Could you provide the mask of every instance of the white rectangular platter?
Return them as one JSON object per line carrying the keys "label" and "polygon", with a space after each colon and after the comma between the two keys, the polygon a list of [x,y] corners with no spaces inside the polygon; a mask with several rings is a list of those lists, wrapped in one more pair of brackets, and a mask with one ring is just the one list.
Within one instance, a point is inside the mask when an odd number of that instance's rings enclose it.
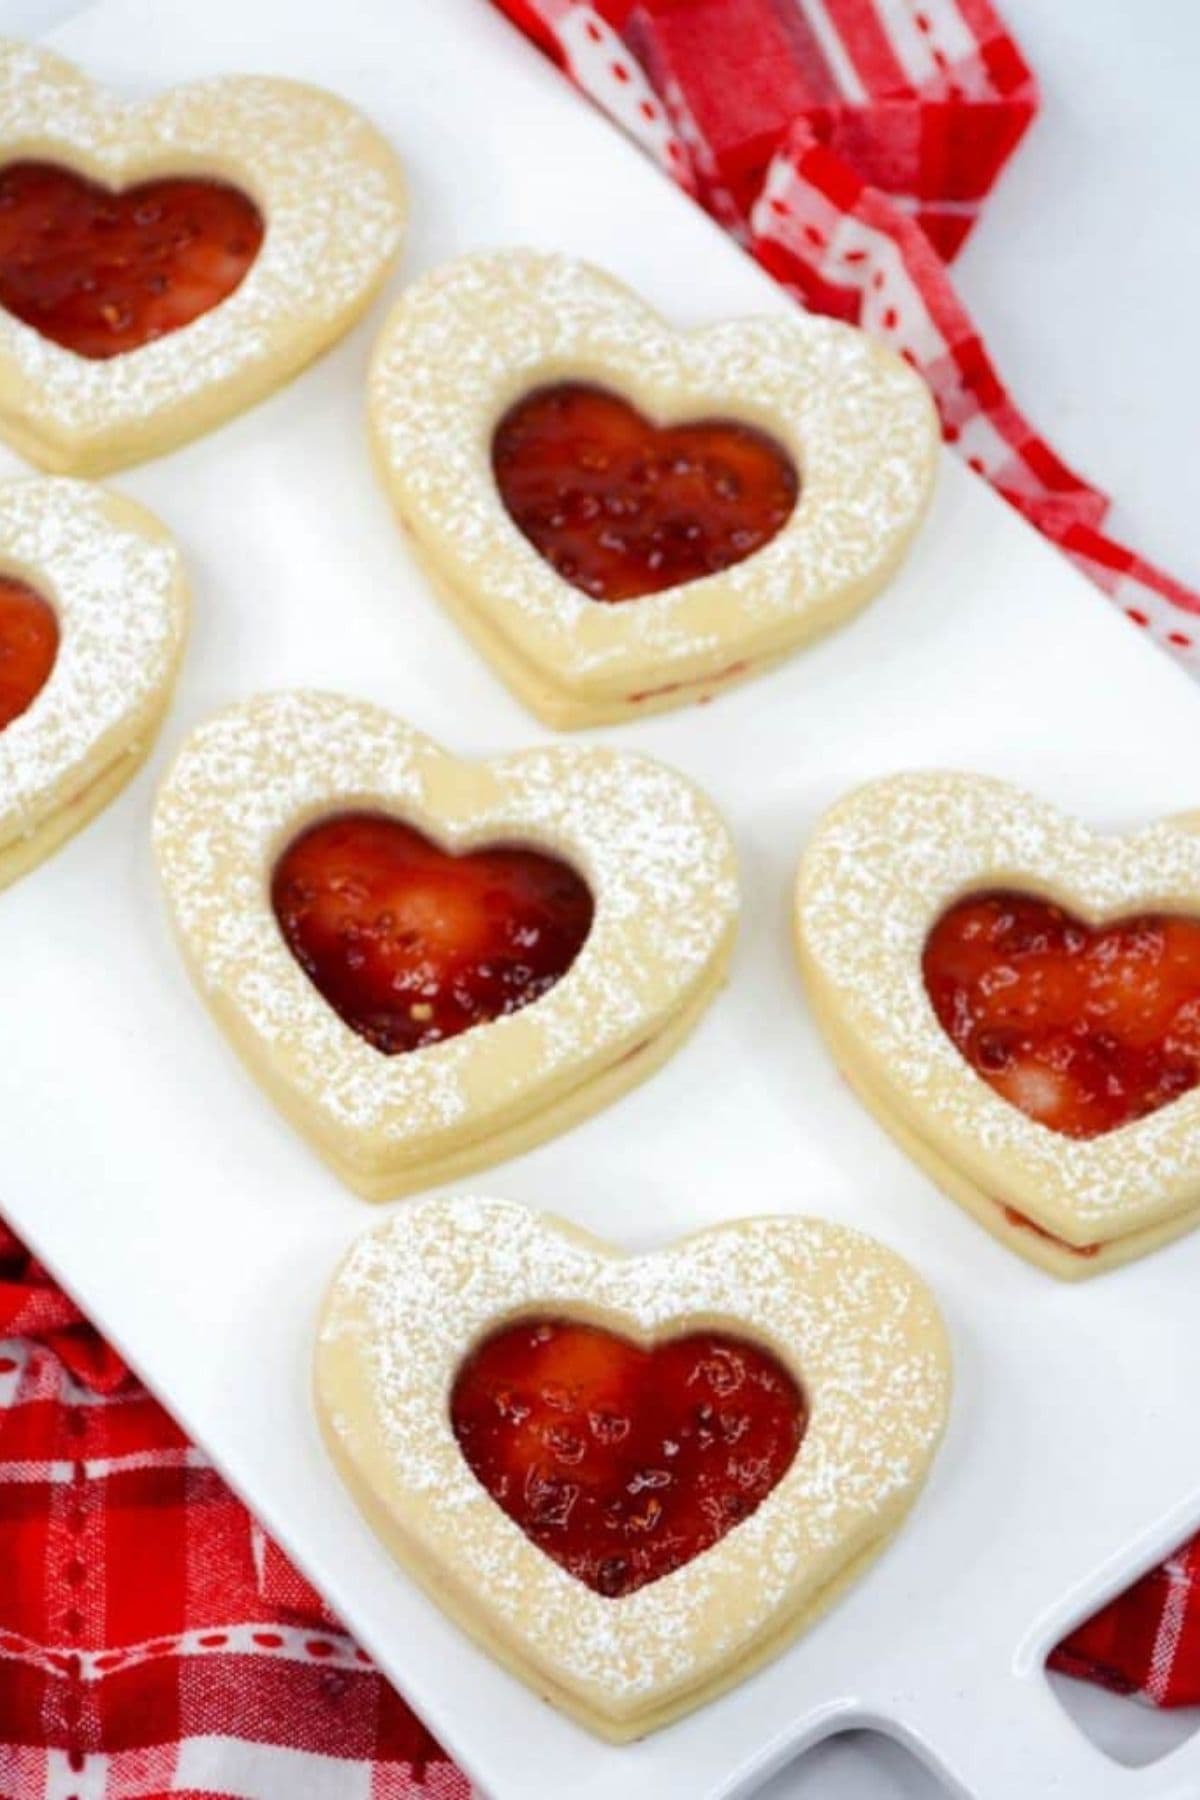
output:
{"label": "white rectangular platter", "polygon": [[[191,992],[168,934],[147,847],[152,786],[184,732],[216,706],[263,688],[321,684],[388,704],[458,752],[486,754],[543,737],[455,631],[421,581],[374,485],[364,444],[362,378],[379,311],[341,348],[279,396],[203,442],[121,477],[118,485],[162,514],[182,540],[195,583],[195,625],[179,696],[151,768],[82,838],[0,898],[0,1115],[5,1123],[4,1210],[217,1462],[492,1800],[732,1800],[811,1742],[857,1722],[898,1735],[975,1800],[1167,1800],[1200,1792],[1200,1742],[1139,1773],[1112,1765],[1078,1734],[1046,1687],[1042,1656],[1066,1625],[1185,1533],[1200,1512],[1195,1396],[1200,1378],[1200,1236],[1096,1283],[1062,1287],[996,1245],[935,1191],[882,1136],[841,1083],[807,1017],[788,946],[789,884],[799,849],[820,810],[851,784],[892,769],[940,764],[985,770],[1028,784],[1097,824],[1119,827],[1200,801],[1200,697],[1040,540],[948,457],[932,518],[892,590],[847,630],[712,705],[618,728],[612,740],[676,763],[708,788],[733,824],[742,861],[745,923],[731,981],[690,1043],[651,1083],[582,1127],[472,1185],[558,1212],[633,1249],[739,1214],[812,1210],[865,1227],[907,1254],[933,1283],[949,1319],[958,1374],[953,1426],[926,1495],[889,1553],[807,1638],[717,1704],[638,1746],[606,1749],[543,1706],[470,1645],[387,1561],[324,1460],[308,1400],[311,1333],[321,1292],[344,1247],[379,1216],[338,1188],[246,1078]],[[603,123],[481,0],[215,0],[166,12],[155,0],[105,0],[56,34],[59,47],[128,93],[237,68],[316,79],[363,105],[398,144],[412,178],[413,228],[404,274],[473,247],[521,242],[590,255],[633,283],[681,325],[788,304],[765,277]]]}

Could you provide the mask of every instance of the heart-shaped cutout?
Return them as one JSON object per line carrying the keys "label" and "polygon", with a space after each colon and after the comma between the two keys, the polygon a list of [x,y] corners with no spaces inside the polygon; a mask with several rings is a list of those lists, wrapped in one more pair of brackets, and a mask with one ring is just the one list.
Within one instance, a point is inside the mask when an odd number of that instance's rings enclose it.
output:
{"label": "heart-shaped cutout", "polygon": [[622,1597],[668,1574],[709,1548],[754,1512],[788,1470],[803,1438],[808,1409],[796,1380],[770,1351],[732,1335],[705,1330],[646,1347],[595,1325],[564,1319],[530,1319],[500,1329],[472,1352],[456,1375],[450,1402],[451,1427],[467,1463],[494,1500],[534,1543],[575,1578],[609,1598]]}
{"label": "heart-shaped cutout", "polygon": [[[358,1242],[337,1274],[326,1303],[316,1351],[316,1397],[324,1438],[349,1488],[387,1547],[450,1615],[545,1697],[615,1742],[644,1735],[731,1685],[812,1622],[893,1535],[919,1492],[943,1429],[949,1398],[948,1347],[930,1294],[902,1260],[860,1233],[809,1218],[756,1219],[722,1226],[650,1255],[629,1258],[567,1224],[507,1202],[475,1198],[421,1201]],[[559,1398],[580,1409],[594,1384],[601,1401],[585,1431],[619,1436],[629,1392],[656,1426],[678,1398],[681,1435],[710,1408],[733,1440],[718,1457],[716,1482],[670,1524],[649,1505],[672,1458],[692,1459],[696,1443],[670,1437],[618,1505],[626,1523],[640,1506],[648,1538],[682,1522],[684,1538],[710,1524],[736,1463],[758,1502],[678,1567],[606,1594],[551,1559],[472,1472],[457,1436],[482,1399],[486,1414],[506,1402],[492,1381],[474,1379],[500,1346],[526,1338],[553,1320],[550,1361],[566,1347],[566,1376],[538,1383],[542,1398],[522,1423],[539,1430]],[[770,1468],[755,1470],[747,1445],[766,1420]],[[750,1408],[731,1362],[766,1381]],[[576,1456],[575,1413],[564,1406],[560,1449]],[[615,1337],[627,1360],[613,1382],[609,1350]],[[514,1378],[506,1403],[515,1416],[525,1399]],[[721,1367],[709,1371],[697,1337]]]}
{"label": "heart-shaped cutout", "polygon": [[1041,897],[1015,892],[984,892],[961,899],[937,921],[924,948],[923,971],[927,992],[940,1022],[973,1069],[998,1093],[1033,1119],[1072,1138],[1092,1138],[1146,1116],[1191,1090],[1200,1080],[1200,920],[1152,912],[1095,926]]}
{"label": "heart-shaped cutout", "polygon": [[813,1006],[845,1071],[873,1111],[936,1181],[1012,1249],[1067,1279],[1098,1272],[1166,1243],[1200,1221],[1200,1054],[1193,1017],[1200,1015],[1200,843],[1181,821],[1167,821],[1123,838],[1102,838],[1028,794],[981,776],[941,773],[890,777],[848,795],[823,818],[802,858],[796,897],[797,943]]}
{"label": "heart-shaped cutout", "polygon": [[0,730],[26,711],[49,678],[58,651],[59,631],[54,610],[44,597],[26,582],[15,577],[0,575]]}
{"label": "heart-shaped cutout", "polygon": [[136,771],[153,742],[171,693],[186,633],[187,597],[180,557],[167,531],[132,501],[71,480],[26,479],[0,484],[0,887],[31,868],[106,805]]}
{"label": "heart-shaped cutout", "polygon": [[385,1055],[417,1050],[519,1010],[546,994],[573,964],[592,924],[593,904],[586,882],[560,859],[526,849],[490,848],[455,856],[386,814],[339,814],[306,827],[281,855],[272,879],[272,902],[284,939],[322,996],[351,1028]]}
{"label": "heart-shaped cutout", "polygon": [[621,397],[578,381],[541,388],[520,400],[502,417],[492,440],[492,465],[499,493],[514,524],[565,580],[595,600],[617,602],[638,598],[728,569],[758,550],[780,531],[795,507],[799,484],[793,461],[776,442],[760,430],[724,418],[658,426]]}
{"label": "heart-shaped cutout", "polygon": [[[693,333],[674,332],[628,289],[598,269],[560,257],[504,250],[467,257],[407,287],[386,323],[373,359],[369,409],[378,464],[398,513],[448,605],[521,699],[552,726],[600,723],[709,696],[737,678],[762,668],[867,602],[893,574],[923,513],[936,467],[939,431],[927,389],[909,366],[856,330],[823,318],[764,316]],[[637,595],[637,604],[595,604]]]}
{"label": "heart-shaped cutout", "polygon": [[231,184],[197,177],[160,179],[117,191],[56,164],[23,161],[0,167],[0,306],[63,348],[88,359],[105,359],[137,348],[184,326],[227,298],[243,280],[260,249],[264,225],[256,204]]}
{"label": "heart-shaped cutout", "polygon": [[261,399],[336,340],[368,305],[399,253],[405,213],[402,179],[393,151],[368,122],[338,98],[310,86],[255,76],[201,81],[137,104],[96,89],[74,66],[35,46],[0,41],[0,410],[3,434],[19,452],[50,469],[96,474],[161,453]]}
{"label": "heart-shaped cutout", "polygon": [[[737,893],[732,845],[711,803],[682,776],[645,758],[597,749],[540,749],[477,765],[460,762],[384,711],[337,696],[299,693],[264,697],[218,715],[188,740],[160,792],[154,829],[160,869],[185,952],[198,984],[250,1067],[347,1183],[369,1198],[387,1198],[513,1153],[570,1124],[640,1080],[672,1052],[723,980],[736,923]],[[399,975],[411,1023],[473,1024],[397,1055],[383,1055],[328,1004],[290,950],[271,900],[272,877],[310,827],[363,811],[382,815],[435,845],[441,894],[423,926],[436,937],[448,878],[473,884],[498,862],[445,859],[490,848],[532,853],[508,865],[519,881],[538,866],[541,902],[555,895],[552,964],[572,959],[537,996],[514,968],[492,968],[490,995],[530,1001],[485,1023],[468,1018],[480,996],[435,993],[412,1001],[404,961],[382,961]],[[522,929],[512,886],[497,893],[500,936]],[[334,917],[327,892],[310,918],[324,932]]]}

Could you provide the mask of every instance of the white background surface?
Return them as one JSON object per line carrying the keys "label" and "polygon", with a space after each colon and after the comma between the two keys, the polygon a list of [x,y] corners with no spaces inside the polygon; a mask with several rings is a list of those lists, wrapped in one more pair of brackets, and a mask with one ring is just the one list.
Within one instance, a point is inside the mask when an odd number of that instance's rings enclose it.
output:
{"label": "white background surface", "polygon": [[[1184,0],[1130,7],[1125,0],[1008,0],[1006,10],[1045,88],[1045,111],[1024,144],[960,264],[960,282],[1015,394],[1065,455],[1124,501],[1117,522],[1141,549],[1192,581],[1200,581],[1200,550],[1195,534],[1197,381],[1191,351],[1200,266],[1200,237],[1194,223],[1200,152],[1192,87],[1200,42],[1196,11]],[[939,1792],[900,1755],[871,1739],[823,1746],[777,1779],[770,1800],[882,1800]],[[33,30],[77,10],[59,0],[0,0],[0,20],[6,30]],[[1047,737],[1048,788],[1070,788],[1078,778],[1055,767],[1075,760]],[[210,659],[190,712],[225,693]],[[1097,658],[1103,683],[1119,654],[1117,640],[1107,638]],[[877,1139],[864,1134],[863,1174],[885,1159]],[[204,572],[218,591],[228,571],[218,556]],[[124,484],[144,498],[158,498],[150,478]],[[1117,780],[1123,803],[1132,804],[1139,782]],[[1090,1793],[1068,1785],[1065,1800],[1091,1800]],[[279,679],[314,672],[301,666],[281,669]],[[496,1179],[496,1191],[517,1192],[513,1181]],[[170,8],[160,5],[156,22],[164,29]],[[258,581],[268,577],[266,561],[252,572]],[[695,1089],[695,1070],[679,1093]],[[416,722],[442,726],[431,714]]]}

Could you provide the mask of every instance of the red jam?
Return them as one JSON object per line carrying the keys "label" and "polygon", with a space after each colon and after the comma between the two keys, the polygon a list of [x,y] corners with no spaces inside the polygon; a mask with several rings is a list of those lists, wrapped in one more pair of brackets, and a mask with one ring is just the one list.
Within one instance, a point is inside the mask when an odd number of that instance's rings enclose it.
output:
{"label": "red jam", "polygon": [[0,305],[46,337],[83,357],[100,360],[131,350],[182,327],[218,304],[237,288],[257,256],[264,233],[263,218],[250,198],[226,182],[198,177],[158,179],[117,192],[59,165],[31,160],[14,162],[0,169]]}
{"label": "red jam", "polygon": [[1011,1226],[1029,1231],[1059,1249],[1081,1258],[1091,1258],[1097,1255],[1104,1246],[1099,1242],[1080,1246],[1072,1244],[1052,1233],[1018,1210],[1003,1204],[1002,1209],[1006,1222]]}
{"label": "red jam", "polygon": [[637,598],[726,569],[748,557],[775,536],[793,512],[800,486],[795,466],[783,448],[763,431],[728,419],[713,419],[666,427],[654,425],[619,396],[588,384],[564,382],[535,390],[514,405],[497,426],[492,445],[493,470],[502,501],[519,530],[566,581],[597,601],[617,602]]}
{"label": "red jam", "polygon": [[59,639],[58,625],[54,610],[45,599],[26,583],[16,578],[0,575],[0,730],[25,711],[45,684],[55,661]]}
{"label": "red jam", "polygon": [[518,1010],[544,995],[569,969],[588,935],[594,910],[587,884],[565,863],[536,851],[496,847],[456,857],[410,827],[380,813],[347,813],[323,820],[302,832],[283,852],[274,871],[270,898],[287,946],[323,996],[346,1023],[384,1055],[418,1049]]}
{"label": "red jam", "polygon": [[1141,1118],[1192,1089],[1200,1078],[1200,919],[1151,912],[1094,928],[1054,904],[1024,893],[995,891],[971,895],[950,908],[934,927],[924,948],[923,969],[926,988],[940,1023],[972,1067],[1002,1096],[1047,1127],[1073,1138],[1091,1138]]}
{"label": "red jam", "polygon": [[607,1597],[620,1597],[662,1577],[707,1549],[756,1510],[790,1467],[806,1430],[808,1411],[801,1389],[772,1354],[746,1341],[719,1332],[697,1332],[648,1350],[599,1327],[555,1319],[526,1319],[491,1336],[467,1359],[458,1373],[451,1399],[451,1424],[464,1457],[488,1493],[538,1547],[588,1587]]}

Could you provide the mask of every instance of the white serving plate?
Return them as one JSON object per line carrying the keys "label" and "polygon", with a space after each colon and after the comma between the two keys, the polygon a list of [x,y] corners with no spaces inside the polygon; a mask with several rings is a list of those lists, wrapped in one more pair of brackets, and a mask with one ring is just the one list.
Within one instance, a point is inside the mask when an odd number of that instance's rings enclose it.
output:
{"label": "white serving plate", "polygon": [[[933,516],[900,580],[849,629],[712,705],[594,734],[666,758],[702,781],[732,820],[742,859],[746,908],[733,979],[685,1050],[646,1086],[571,1134],[474,1182],[474,1187],[558,1211],[634,1249],[739,1213],[812,1210],[865,1227],[910,1256],[939,1292],[953,1338],[958,1382],[953,1424],[927,1493],[890,1552],[811,1635],[715,1705],[638,1746],[607,1749],[542,1705],[474,1648],[389,1564],[324,1460],[308,1399],[310,1339],[321,1290],[346,1244],[380,1215],[338,1188],[243,1074],[189,987],[165,926],[147,844],[153,781],[185,731],[219,704],[264,687],[320,683],[389,704],[457,751],[486,753],[542,738],[426,593],[372,481],[363,436],[361,383],[379,314],[285,393],[203,442],[120,478],[119,486],[162,513],[181,537],[195,581],[195,629],[181,690],[151,771],[52,862],[0,897],[0,956],[5,970],[0,1095],[7,1140],[3,1209],[198,1439],[492,1800],[732,1800],[817,1739],[859,1723],[896,1735],[975,1800],[1186,1800],[1200,1791],[1200,1742],[1140,1772],[1112,1765],[1067,1721],[1042,1676],[1043,1654],[1067,1626],[1183,1536],[1200,1515],[1195,1422],[1200,1236],[1091,1284],[1061,1287],[992,1242],[905,1161],[844,1089],[807,1017],[788,946],[789,886],[798,850],[818,813],[850,784],[895,768],[948,763],[1027,783],[1098,824],[1119,827],[1198,802],[1200,703],[1186,678],[1133,633],[1058,556],[948,457]],[[127,92],[241,67],[321,80],[364,105],[397,142],[411,173],[414,227],[405,273],[479,245],[525,242],[593,255],[685,324],[788,304],[748,260],[577,99],[483,0],[214,0],[164,16],[153,0],[104,0],[52,40]]]}

